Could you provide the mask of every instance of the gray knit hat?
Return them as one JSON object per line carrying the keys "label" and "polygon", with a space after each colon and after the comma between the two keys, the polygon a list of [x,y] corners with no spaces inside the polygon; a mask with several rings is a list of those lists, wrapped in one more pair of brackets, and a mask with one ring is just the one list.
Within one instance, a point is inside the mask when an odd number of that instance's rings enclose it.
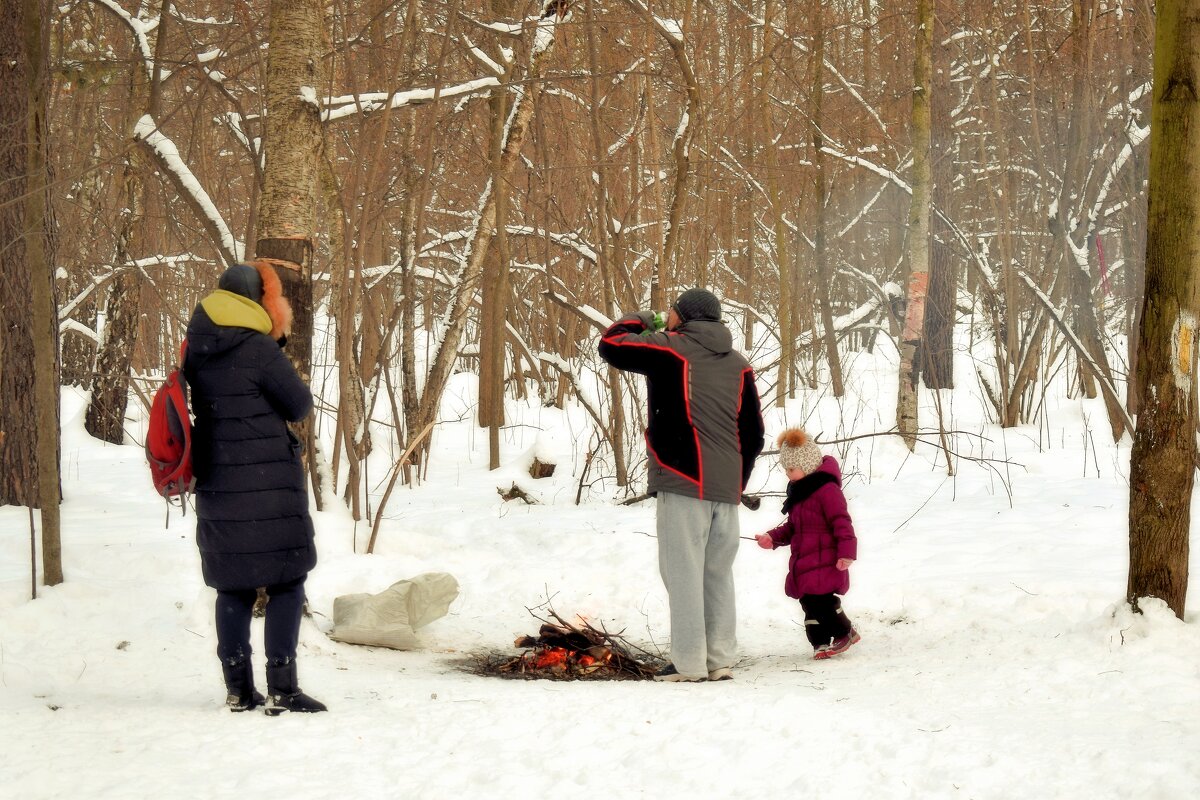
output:
{"label": "gray knit hat", "polygon": [[823,456],[817,444],[801,428],[791,428],[784,431],[778,438],[780,464],[785,469],[799,468],[807,475],[815,471],[820,466]]}
{"label": "gray knit hat", "polygon": [[684,322],[691,320],[710,320],[719,321],[721,317],[721,305],[717,297],[710,291],[699,288],[693,288],[682,293],[672,306]]}

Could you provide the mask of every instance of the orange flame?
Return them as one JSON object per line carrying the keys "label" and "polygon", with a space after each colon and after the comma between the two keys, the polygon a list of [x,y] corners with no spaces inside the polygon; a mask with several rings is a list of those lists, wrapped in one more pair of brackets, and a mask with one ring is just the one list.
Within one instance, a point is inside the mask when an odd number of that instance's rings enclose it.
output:
{"label": "orange flame", "polygon": [[548,648],[536,657],[534,663],[534,667],[540,669],[554,666],[566,663],[570,654],[565,648]]}

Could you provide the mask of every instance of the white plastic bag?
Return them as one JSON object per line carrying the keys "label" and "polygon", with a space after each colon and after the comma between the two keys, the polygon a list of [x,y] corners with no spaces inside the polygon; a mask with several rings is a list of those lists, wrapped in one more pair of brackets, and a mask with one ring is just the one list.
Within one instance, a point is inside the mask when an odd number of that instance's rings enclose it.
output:
{"label": "white plastic bag", "polygon": [[349,643],[398,649],[414,649],[418,644],[415,631],[446,614],[451,603],[458,595],[459,587],[455,578],[447,573],[424,573],[413,578],[399,581],[377,594],[355,594],[336,597],[333,606],[333,629],[329,635],[332,639]]}

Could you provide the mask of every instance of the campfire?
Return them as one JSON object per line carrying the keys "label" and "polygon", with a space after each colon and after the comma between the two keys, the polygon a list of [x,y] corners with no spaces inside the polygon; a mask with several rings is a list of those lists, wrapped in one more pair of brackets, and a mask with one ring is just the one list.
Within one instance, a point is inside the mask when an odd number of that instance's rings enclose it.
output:
{"label": "campfire", "polygon": [[[479,674],[528,679],[540,678],[570,680],[577,679],[619,679],[642,680],[651,678],[663,662],[660,658],[631,645],[618,634],[611,634],[581,618],[569,623],[550,609],[549,614],[553,621],[543,619],[537,636],[523,635],[515,639],[514,646],[522,651],[518,655],[495,653],[486,654],[477,658],[473,670]],[[640,658],[630,651],[639,651]]]}

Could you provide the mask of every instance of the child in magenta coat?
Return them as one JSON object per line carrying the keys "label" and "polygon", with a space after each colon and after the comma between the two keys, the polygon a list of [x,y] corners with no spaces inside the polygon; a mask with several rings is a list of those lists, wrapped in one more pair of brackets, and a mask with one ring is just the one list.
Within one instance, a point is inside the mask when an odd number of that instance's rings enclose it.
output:
{"label": "child in magenta coat", "polygon": [[785,583],[785,594],[799,600],[805,615],[805,629],[816,659],[824,659],[841,654],[860,639],[841,607],[840,597],[849,590],[849,568],[857,556],[857,541],[841,484],[841,471],[833,456],[823,456],[817,445],[799,427],[785,430],[779,437],[780,462],[790,480],[783,511],[788,517],[783,524],[756,537],[759,546],[767,550],[790,544],[789,570]]}

